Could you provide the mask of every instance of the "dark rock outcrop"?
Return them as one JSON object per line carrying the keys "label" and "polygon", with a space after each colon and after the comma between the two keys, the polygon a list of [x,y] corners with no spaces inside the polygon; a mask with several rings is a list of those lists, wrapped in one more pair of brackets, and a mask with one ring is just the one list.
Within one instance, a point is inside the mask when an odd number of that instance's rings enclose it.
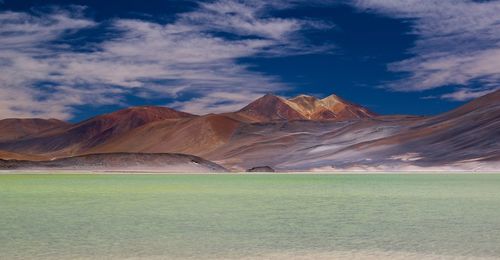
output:
{"label": "dark rock outcrop", "polygon": [[254,167],[247,170],[247,172],[275,172],[275,170],[269,166],[257,166],[259,167]]}

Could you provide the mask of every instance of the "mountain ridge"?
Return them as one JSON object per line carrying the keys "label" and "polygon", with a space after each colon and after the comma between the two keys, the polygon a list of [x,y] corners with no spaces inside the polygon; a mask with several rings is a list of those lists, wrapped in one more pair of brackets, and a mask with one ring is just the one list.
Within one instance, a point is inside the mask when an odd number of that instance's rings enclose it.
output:
{"label": "mountain ridge", "polygon": [[0,158],[39,160],[46,158],[61,158],[90,154],[113,153],[183,153],[202,157],[235,171],[242,171],[260,165],[267,165],[279,171],[325,169],[350,169],[354,167],[369,167],[373,169],[391,169],[408,165],[415,167],[431,167],[473,162],[477,164],[496,162],[500,149],[497,139],[500,134],[500,91],[496,91],[443,114],[425,117],[397,115],[378,115],[361,106],[350,103],[335,95],[331,95],[322,99],[306,95],[301,95],[287,99],[270,94],[263,96],[238,111],[220,114],[194,115],[167,108],[155,107],[134,107],[95,117],[76,124],[67,124],[8,140],[0,141]]}

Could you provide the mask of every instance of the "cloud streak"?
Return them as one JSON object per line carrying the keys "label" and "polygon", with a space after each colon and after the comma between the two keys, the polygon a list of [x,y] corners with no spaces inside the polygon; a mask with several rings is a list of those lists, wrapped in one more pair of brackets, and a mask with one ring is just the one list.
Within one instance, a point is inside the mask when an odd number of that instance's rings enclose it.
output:
{"label": "cloud streak", "polygon": [[[0,85],[2,92],[0,99],[0,114],[5,117],[22,117],[35,116],[69,118],[69,109],[62,100],[70,100],[73,105],[80,104],[84,101],[82,97],[76,97],[72,95],[60,96],[63,92],[56,89],[66,86],[53,86],[47,91],[55,91],[54,95],[47,96],[47,92],[36,84],[40,81],[45,81],[57,73],[53,65],[48,62],[55,53],[55,48],[63,50],[67,47],[49,43],[63,36],[64,34],[94,26],[94,22],[75,15],[71,15],[69,10],[57,10],[45,15],[32,15],[24,13],[8,12],[0,13]],[[78,8],[73,10],[75,14],[79,12]]]}
{"label": "cloud streak", "polygon": [[393,63],[388,66],[390,71],[403,73],[407,75],[400,80],[387,84],[389,88],[399,91],[420,91],[453,85],[461,86],[456,93],[446,94],[443,98],[463,101],[478,96],[473,93],[485,93],[490,92],[500,87],[500,15],[500,1],[438,0],[425,1],[413,0],[392,1],[388,0],[357,0],[352,3],[364,11],[373,12],[401,19],[409,19],[413,25],[413,34],[417,35],[418,39],[413,48],[409,51],[414,57]]}
{"label": "cloud streak", "polygon": [[[48,13],[0,12],[0,87],[3,95],[0,99],[0,114],[4,117],[54,117],[64,119],[72,118],[76,105],[96,105],[120,104],[126,96],[138,90],[143,97],[176,97],[186,92],[193,96],[193,100],[177,101],[169,105],[193,113],[217,112],[242,106],[257,96],[266,92],[287,89],[278,78],[253,71],[245,64],[238,62],[240,58],[260,56],[281,56],[302,54],[329,49],[333,46],[319,46],[315,48],[307,45],[301,35],[302,30],[319,29],[330,26],[313,21],[268,17],[267,12],[273,8],[285,8],[276,4],[262,4],[257,1],[245,3],[236,1],[221,0],[202,4],[195,10],[178,15],[173,23],[163,24],[141,20],[119,19],[98,23],[83,15],[84,9],[78,6],[71,9],[54,9]],[[82,52],[63,41],[67,36],[85,29],[94,29],[99,26],[105,26],[105,31],[113,31],[118,33]],[[234,37],[221,37],[220,33],[230,34]]]}

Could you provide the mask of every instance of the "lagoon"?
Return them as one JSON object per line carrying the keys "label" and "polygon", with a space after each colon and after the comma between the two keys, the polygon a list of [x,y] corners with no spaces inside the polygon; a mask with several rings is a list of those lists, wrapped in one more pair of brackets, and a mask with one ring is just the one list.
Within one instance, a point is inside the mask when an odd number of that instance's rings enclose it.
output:
{"label": "lagoon", "polygon": [[145,175],[53,174],[19,175],[0,175],[0,259],[354,259],[500,259],[500,174],[305,174],[289,175],[275,174]]}

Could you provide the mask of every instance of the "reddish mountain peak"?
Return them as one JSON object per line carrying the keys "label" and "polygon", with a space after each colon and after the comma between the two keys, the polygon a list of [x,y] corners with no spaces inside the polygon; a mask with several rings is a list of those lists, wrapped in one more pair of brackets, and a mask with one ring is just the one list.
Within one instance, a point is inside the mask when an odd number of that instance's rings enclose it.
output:
{"label": "reddish mountain peak", "polygon": [[282,102],[284,102],[283,98],[280,97],[270,93],[269,93],[257,99],[251,103],[246,107],[241,110],[244,110],[249,107],[254,107],[271,104]]}
{"label": "reddish mountain peak", "polygon": [[375,116],[375,114],[362,107],[346,101],[336,95],[333,94],[322,99],[319,99],[315,97],[306,95],[300,95],[294,98],[288,100],[296,110],[306,118],[312,120],[330,120],[335,119],[339,120],[371,117]]}
{"label": "reddish mountain peak", "polygon": [[97,116],[82,122],[72,127],[67,133],[69,139],[75,142],[79,142],[83,140],[87,141],[86,147],[91,147],[123,133],[147,124],[158,121],[170,119],[179,119],[196,117],[196,116],[188,113],[177,111],[173,109],[165,107],[145,106],[141,106],[139,107],[133,107],[113,112],[108,114]]}
{"label": "reddish mountain peak", "polygon": [[303,115],[296,111],[287,100],[272,94],[267,94],[262,97],[254,101],[239,111],[238,110],[237,114],[250,118],[254,119],[254,121],[263,121],[286,120],[291,120],[304,119]]}
{"label": "reddish mountain peak", "polygon": [[250,118],[254,121],[294,120],[306,119],[311,120],[339,120],[363,118],[368,118],[376,115],[365,108],[346,101],[336,95],[331,95],[323,99],[319,99],[313,96],[305,95],[299,95],[288,100],[271,94],[267,94],[251,103],[236,113],[241,117]]}

